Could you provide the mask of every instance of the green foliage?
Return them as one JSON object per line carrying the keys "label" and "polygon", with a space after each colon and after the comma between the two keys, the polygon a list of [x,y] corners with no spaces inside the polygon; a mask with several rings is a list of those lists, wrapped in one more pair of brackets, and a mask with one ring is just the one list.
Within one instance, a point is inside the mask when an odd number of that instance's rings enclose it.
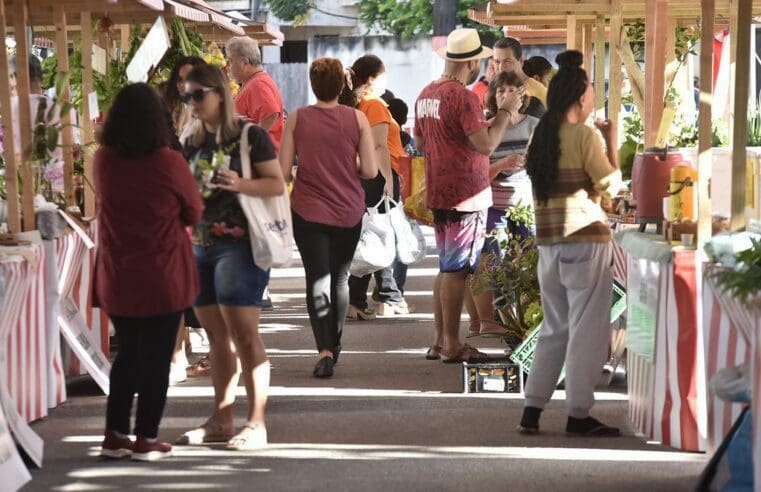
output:
{"label": "green foliage", "polygon": [[755,109],[749,110],[747,124],[747,134],[748,132],[747,143],[748,146],[761,146],[761,100],[759,100],[756,105]]}
{"label": "green foliage", "polygon": [[[508,344],[517,345],[529,331],[539,324],[543,318],[541,307],[538,274],[538,263],[539,255],[534,236],[530,236],[526,238],[508,233],[502,237],[496,232],[492,235],[498,239],[503,258],[492,255],[482,255],[480,273],[474,276],[472,283],[473,292],[477,294],[493,289],[498,294],[494,300],[494,304],[500,316],[500,324],[505,330],[504,338]],[[506,217],[529,229],[535,222],[532,207],[520,205],[508,210]]]}
{"label": "green foliage", "polygon": [[753,246],[749,249],[739,253],[736,256],[738,263],[734,269],[719,269],[709,274],[716,280],[718,285],[739,301],[747,304],[751,300],[758,295],[761,290],[761,242],[754,239],[752,241]]}
{"label": "green foliage", "polygon": [[312,0],[263,0],[263,3],[268,6],[271,12],[281,19],[287,21],[291,21],[306,18],[313,5]]}

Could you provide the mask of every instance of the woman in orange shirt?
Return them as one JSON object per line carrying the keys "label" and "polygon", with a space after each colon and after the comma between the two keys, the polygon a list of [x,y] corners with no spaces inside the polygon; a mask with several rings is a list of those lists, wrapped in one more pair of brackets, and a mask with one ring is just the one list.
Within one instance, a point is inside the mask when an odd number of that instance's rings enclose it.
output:
{"label": "woman in orange shirt", "polygon": [[[383,196],[387,195],[399,202],[401,194],[398,170],[398,160],[404,153],[401,141],[399,126],[392,117],[387,105],[380,97],[386,90],[387,76],[384,64],[380,58],[374,55],[368,54],[357,59],[348,71],[347,84],[339,99],[339,103],[356,108],[366,115],[371,127],[378,166],[380,171],[378,176],[371,180],[362,180],[367,206],[375,206]],[[381,315],[408,314],[410,309],[394,279],[393,271],[395,265],[375,272],[376,286],[372,298],[380,304]],[[367,304],[367,291],[371,275],[360,277],[351,276],[349,280],[350,296],[349,318],[360,320],[375,319],[375,313]]]}

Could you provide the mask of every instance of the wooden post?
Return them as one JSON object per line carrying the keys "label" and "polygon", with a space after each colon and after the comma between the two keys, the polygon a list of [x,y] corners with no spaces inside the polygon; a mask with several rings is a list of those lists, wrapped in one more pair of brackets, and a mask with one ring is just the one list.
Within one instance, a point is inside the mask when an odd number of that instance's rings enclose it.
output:
{"label": "wooden post", "polygon": [[594,70],[595,98],[595,118],[605,118],[605,102],[606,98],[605,83],[605,49],[606,45],[605,36],[605,16],[598,15],[596,21],[595,55]]}
{"label": "wooden post", "polygon": [[713,45],[715,6],[715,0],[701,0],[701,37],[700,60],[700,88],[699,111],[698,180],[698,233],[697,238],[698,250],[701,251],[703,245],[712,237],[712,216],[709,185],[712,172],[712,109],[713,53]]}
{"label": "wooden post", "polygon": [[[92,51],[89,47],[93,44],[92,29],[92,20],[90,11],[83,11],[81,14],[82,56],[83,69],[82,78],[82,86],[83,108],[82,120],[83,134],[83,143],[88,144],[94,141],[94,123],[90,116],[89,94],[93,91],[93,82]],[[85,203],[85,209],[83,212],[85,217],[93,217],[95,214],[94,194],[90,185],[93,184],[93,175],[92,162],[93,152],[89,147],[84,153],[84,169],[85,183],[84,187]]]}
{"label": "wooden post", "polygon": [[751,2],[747,0],[732,0],[731,4],[730,31],[731,40],[730,49],[730,80],[731,94],[730,105],[731,125],[730,129],[732,153],[731,210],[730,227],[734,232],[745,228],[747,162],[746,148],[747,142],[747,121],[750,48]]}
{"label": "wooden post", "polygon": [[130,41],[131,25],[125,24],[120,26],[120,56],[123,60],[130,47]]}
{"label": "wooden post", "polygon": [[593,25],[591,23],[583,24],[583,40],[582,47],[583,45],[584,68],[589,77],[593,78],[593,53],[594,55],[593,44],[594,40],[592,30]]}
{"label": "wooden post", "polygon": [[[70,111],[63,111],[61,114],[62,138],[64,166],[64,187],[66,206],[76,205],[73,175],[74,171],[73,154],[73,128],[70,119]],[[59,72],[66,72],[70,71],[68,52],[68,40],[66,28],[66,16],[63,5],[59,3],[54,6],[54,14],[56,33],[56,52]],[[70,87],[68,81],[61,91],[59,103],[63,108],[70,100]]]}
{"label": "wooden post", "polygon": [[612,11],[610,26],[610,48],[609,52],[610,62],[608,109],[608,117],[612,122],[618,126],[618,121],[620,112],[622,96],[622,76],[621,59],[619,53],[619,47],[621,43],[621,30],[623,27],[623,13],[621,0],[614,0]]}
{"label": "wooden post", "polygon": [[[8,224],[9,232],[17,233],[21,231],[21,221],[19,197],[16,153],[14,137],[14,125],[7,123],[4,126],[5,171],[8,213]],[[9,78],[4,76],[0,78],[0,112],[3,122],[12,122],[11,99]],[[0,68],[6,72],[10,69],[7,49],[5,41],[6,37],[6,19],[4,2],[0,0]]]}
{"label": "wooden post", "polygon": [[643,118],[645,135],[645,148],[654,146],[663,112],[664,103],[666,52],[665,48],[667,39],[668,13],[668,0],[647,0],[646,7],[645,34],[645,76],[645,114]]}
{"label": "wooden post", "polygon": [[36,220],[34,208],[34,174],[30,160],[30,153],[32,141],[32,118],[28,101],[30,97],[30,81],[28,60],[30,53],[28,30],[28,8],[26,2],[20,2],[14,6],[14,33],[16,44],[16,65],[19,118],[21,166],[23,182],[22,203],[23,231],[30,231],[36,228]]}
{"label": "wooden post", "polygon": [[576,16],[570,15],[567,18],[567,34],[566,50],[573,50],[578,49],[579,41],[580,41],[577,37],[577,20]]}

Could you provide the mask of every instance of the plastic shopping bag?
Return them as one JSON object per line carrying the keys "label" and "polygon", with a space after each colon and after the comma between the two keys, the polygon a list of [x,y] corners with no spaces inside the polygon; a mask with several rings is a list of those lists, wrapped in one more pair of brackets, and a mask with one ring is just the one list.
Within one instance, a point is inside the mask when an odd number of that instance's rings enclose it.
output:
{"label": "plastic shopping bag", "polygon": [[362,232],[350,268],[351,275],[361,277],[390,266],[396,257],[396,245],[395,236],[389,213],[380,213],[378,208],[385,198],[373,207],[369,207],[362,220]]}
{"label": "plastic shopping bag", "polygon": [[398,203],[393,200],[387,198],[387,211],[390,204],[396,205],[389,212],[392,226],[395,234],[397,259],[404,264],[409,265],[420,261],[425,258],[426,252],[426,245],[423,233],[417,222],[409,220],[405,215]]}
{"label": "plastic shopping bag", "polygon": [[746,363],[735,367],[727,368],[718,371],[711,379],[709,385],[712,392],[719,398],[725,401],[745,403],[749,403],[751,398],[751,387],[750,364]]}
{"label": "plastic shopping bag", "polygon": [[[254,263],[262,270],[268,270],[273,267],[280,267],[287,266],[292,258],[293,242],[293,232],[289,196],[285,190],[282,195],[273,197],[261,197],[238,194],[239,202],[249,224],[249,232]],[[248,135],[249,123],[242,130],[240,143],[243,179],[251,179],[252,175],[250,157],[250,147],[248,143]]]}
{"label": "plastic shopping bag", "polygon": [[408,198],[404,202],[404,212],[411,218],[426,225],[433,225],[433,213],[427,206],[427,194],[425,182],[425,161],[423,157],[413,157],[411,165],[411,187],[411,192]]}

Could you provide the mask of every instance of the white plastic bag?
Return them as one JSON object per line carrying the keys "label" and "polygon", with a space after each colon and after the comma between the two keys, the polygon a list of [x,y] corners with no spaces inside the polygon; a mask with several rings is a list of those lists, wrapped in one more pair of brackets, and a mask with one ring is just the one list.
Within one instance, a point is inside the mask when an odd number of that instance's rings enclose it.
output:
{"label": "white plastic bag", "polygon": [[[290,204],[287,189],[282,195],[273,197],[264,197],[250,196],[239,192],[238,196],[240,205],[247,219],[254,263],[262,270],[268,270],[273,267],[283,267],[288,265],[292,259],[293,241],[293,234]],[[242,175],[242,179],[252,179],[252,167],[250,159],[250,147],[248,141],[248,132],[251,124],[246,124],[242,130],[240,144]]]}
{"label": "white plastic bag", "polygon": [[351,275],[361,277],[390,266],[396,257],[396,246],[394,230],[391,224],[391,218],[389,213],[379,213],[378,206],[384,202],[384,198],[373,207],[369,207],[362,220],[362,232],[350,268]]}
{"label": "white plastic bag", "polygon": [[751,392],[750,364],[746,362],[745,364],[720,370],[714,374],[710,381],[709,386],[712,392],[719,398],[724,401],[750,403]]}
{"label": "white plastic bag", "polygon": [[389,212],[391,222],[395,235],[397,257],[401,263],[408,265],[416,263],[423,260],[426,254],[426,243],[422,230],[416,221],[408,219],[399,203],[386,197],[386,209],[389,210],[390,204],[396,205]]}

